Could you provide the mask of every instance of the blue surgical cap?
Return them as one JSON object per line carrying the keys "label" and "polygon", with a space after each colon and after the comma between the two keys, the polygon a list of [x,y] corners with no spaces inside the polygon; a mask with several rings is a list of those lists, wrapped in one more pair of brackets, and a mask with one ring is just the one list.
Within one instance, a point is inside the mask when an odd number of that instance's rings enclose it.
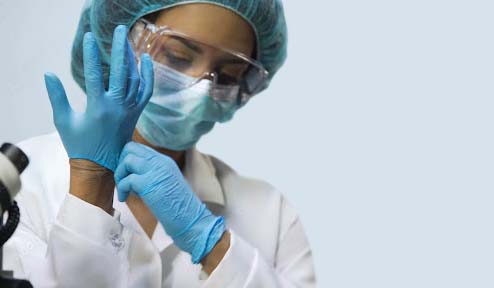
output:
{"label": "blue surgical cap", "polygon": [[258,59],[270,74],[270,80],[285,61],[287,52],[287,29],[281,0],[201,0],[197,1],[191,0],[89,0],[83,8],[72,50],[72,60],[71,65],[72,75],[81,88],[85,91],[82,44],[85,32],[93,32],[101,53],[103,74],[107,84],[109,77],[109,65],[113,31],[116,26],[122,24],[130,27],[140,18],[148,14],[164,9],[179,5],[194,3],[211,3],[229,9],[244,18],[252,27],[256,36]]}

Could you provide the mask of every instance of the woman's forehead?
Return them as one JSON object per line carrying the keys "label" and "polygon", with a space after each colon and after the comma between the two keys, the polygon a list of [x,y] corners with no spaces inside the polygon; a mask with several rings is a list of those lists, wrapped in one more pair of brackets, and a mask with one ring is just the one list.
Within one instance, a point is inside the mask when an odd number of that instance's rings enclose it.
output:
{"label": "woman's forehead", "polygon": [[197,40],[217,46],[240,52],[246,55],[251,55],[255,47],[255,36],[250,24],[237,14],[227,9],[213,4],[199,3],[180,5],[169,9],[163,10],[158,16],[156,20],[156,25],[168,26],[189,36]]}

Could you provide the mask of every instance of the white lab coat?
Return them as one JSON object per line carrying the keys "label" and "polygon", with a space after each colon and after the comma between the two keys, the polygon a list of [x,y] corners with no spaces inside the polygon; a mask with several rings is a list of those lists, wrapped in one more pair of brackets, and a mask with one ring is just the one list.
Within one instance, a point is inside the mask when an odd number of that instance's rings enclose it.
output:
{"label": "white lab coat", "polygon": [[30,139],[19,144],[30,158],[30,164],[22,176],[23,187],[17,199],[21,209],[21,222],[16,232],[4,247],[4,269],[14,270],[16,277],[27,278],[37,287],[188,287],[315,287],[315,276],[311,251],[299,218],[294,210],[280,193],[267,183],[241,176],[217,158],[200,153],[194,148],[187,151],[184,175],[194,191],[213,213],[224,216],[231,235],[231,246],[216,269],[208,276],[201,270],[201,266],[192,264],[190,256],[176,247],[159,224],[150,240],[126,205],[114,199],[115,214],[111,216],[99,208],[69,194],[69,165],[67,156],[58,134],[55,133]]}

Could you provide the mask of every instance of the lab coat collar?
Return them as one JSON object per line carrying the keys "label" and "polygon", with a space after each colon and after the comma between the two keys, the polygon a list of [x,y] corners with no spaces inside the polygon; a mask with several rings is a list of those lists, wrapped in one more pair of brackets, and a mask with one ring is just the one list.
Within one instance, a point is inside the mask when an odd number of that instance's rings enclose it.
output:
{"label": "lab coat collar", "polygon": [[194,146],[186,151],[185,158],[185,165],[183,173],[185,178],[197,196],[204,202],[208,202],[224,206],[225,202],[223,190],[216,174],[216,170],[209,156],[201,153]]}

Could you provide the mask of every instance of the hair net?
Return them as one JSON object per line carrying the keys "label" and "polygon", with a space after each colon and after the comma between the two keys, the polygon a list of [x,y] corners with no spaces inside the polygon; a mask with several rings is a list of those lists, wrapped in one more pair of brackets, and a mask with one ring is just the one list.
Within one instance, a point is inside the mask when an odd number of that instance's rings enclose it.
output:
{"label": "hair net", "polygon": [[156,11],[179,5],[194,3],[209,3],[219,5],[235,12],[250,23],[255,33],[257,42],[258,59],[270,74],[270,80],[286,59],[287,41],[287,29],[281,0],[88,0],[82,10],[81,16],[72,49],[72,58],[71,69],[74,78],[81,88],[85,90],[82,47],[83,37],[86,32],[93,32],[97,41],[101,54],[103,74],[107,84],[109,77],[109,65],[113,31],[116,26],[122,24],[131,27],[139,18]]}

